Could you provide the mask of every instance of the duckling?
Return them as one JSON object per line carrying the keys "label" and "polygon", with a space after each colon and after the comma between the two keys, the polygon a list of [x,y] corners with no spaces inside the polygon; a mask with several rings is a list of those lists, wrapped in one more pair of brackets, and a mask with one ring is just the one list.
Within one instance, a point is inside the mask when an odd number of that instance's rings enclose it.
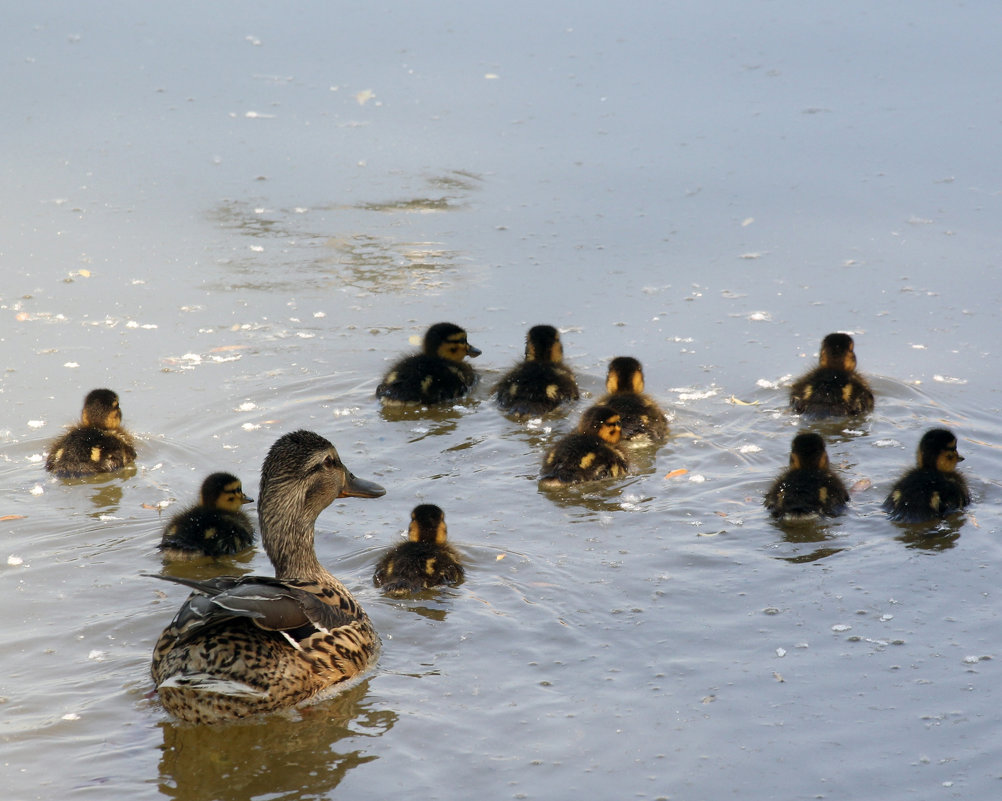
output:
{"label": "duckling", "polygon": [[826,336],[821,345],[819,357],[819,366],[795,381],[790,391],[790,405],[794,412],[818,418],[838,416],[851,416],[864,414],[874,410],[874,396],[866,381],[856,371],[857,363],[852,336],[842,333],[833,333]]}
{"label": "duckling", "polygon": [[188,586],[194,590],[161,635],[154,649],[151,672],[165,710],[183,720],[198,723],[218,722],[290,707],[363,672],[375,659],[380,643],[367,615],[345,587],[318,562],[314,545],[314,527],[318,515],[338,497],[376,498],[386,493],[380,485],[353,476],[328,440],[312,431],[300,430],[282,436],[273,444],[262,466],[258,512],[262,543],[275,569],[275,576],[220,577],[202,581],[162,575],[156,577]]}
{"label": "duckling", "polygon": [[254,501],[243,493],[241,480],[231,474],[219,472],[209,475],[202,484],[199,503],[175,515],[166,527],[159,548],[166,559],[181,560],[206,556],[215,557],[237,553],[251,546],[253,542],[254,530],[251,520],[241,509],[243,505]]}
{"label": "duckling", "polygon": [[463,361],[466,356],[473,358],[481,354],[480,350],[469,344],[467,332],[453,323],[437,323],[429,328],[425,334],[421,353],[405,357],[396,363],[379,384],[374,394],[388,404],[434,404],[454,400],[468,394],[479,379],[471,365]]}
{"label": "duckling", "polygon": [[958,453],[956,436],[948,429],[933,429],[926,432],[921,439],[917,451],[917,466],[904,474],[894,485],[882,506],[892,520],[909,523],[922,522],[944,517],[967,506],[971,499],[965,478],[956,471],[957,464],[965,458]]}
{"label": "duckling", "polygon": [[668,434],[667,416],[656,402],[644,392],[644,377],[641,364],[637,359],[630,357],[618,357],[611,360],[609,364],[606,384],[607,394],[597,402],[601,405],[608,406],[619,412],[621,418],[622,440],[636,440],[645,438],[656,444],[664,441]]}
{"label": "duckling", "polygon": [[382,588],[387,595],[401,597],[442,584],[458,584],[464,579],[464,569],[460,563],[458,553],[447,542],[447,530],[442,508],[432,504],[420,504],[412,510],[408,533],[408,541],[400,544],[393,548],[379,560],[373,578],[374,585]]}
{"label": "duckling", "polygon": [[629,467],[628,459],[618,445],[621,435],[620,413],[607,406],[596,405],[586,410],[574,432],[561,439],[547,453],[542,463],[540,485],[544,487],[558,487],[570,484],[607,478],[617,478],[625,475]]}
{"label": "duckling", "polygon": [[578,399],[579,393],[574,374],[563,362],[563,350],[558,329],[548,325],[536,325],[527,332],[524,360],[509,371],[495,386],[492,392],[500,409],[516,416],[538,416],[553,410],[566,401]]}
{"label": "duckling", "polygon": [[73,478],[116,471],[135,462],[136,454],[133,438],[122,426],[122,414],[117,394],[109,389],[95,389],[88,393],[85,399],[80,422],[55,441],[50,448],[45,465],[46,470],[61,478]]}
{"label": "duckling", "polygon": [[831,470],[824,442],[821,436],[815,433],[801,433],[793,438],[788,469],[775,481],[765,496],[764,504],[775,518],[786,517],[797,518],[815,515],[836,516],[842,513],[849,500],[849,494],[842,480]]}

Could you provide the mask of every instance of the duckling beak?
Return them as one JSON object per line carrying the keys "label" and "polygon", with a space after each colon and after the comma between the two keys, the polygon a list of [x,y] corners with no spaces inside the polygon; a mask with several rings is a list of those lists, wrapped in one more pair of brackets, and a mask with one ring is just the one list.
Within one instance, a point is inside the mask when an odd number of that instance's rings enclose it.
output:
{"label": "duckling beak", "polygon": [[481,355],[482,351],[479,349],[467,343],[467,354],[470,358],[474,358]]}
{"label": "duckling beak", "polygon": [[958,452],[957,457],[957,461],[960,462],[965,460],[965,457],[961,455]]}
{"label": "duckling beak", "polygon": [[385,495],[386,490],[382,486],[370,481],[356,477],[351,473],[346,471],[346,480],[339,497],[377,498]]}
{"label": "duckling beak", "polygon": [[242,499],[241,504],[254,503],[254,499],[248,496],[244,495],[242,495]]}

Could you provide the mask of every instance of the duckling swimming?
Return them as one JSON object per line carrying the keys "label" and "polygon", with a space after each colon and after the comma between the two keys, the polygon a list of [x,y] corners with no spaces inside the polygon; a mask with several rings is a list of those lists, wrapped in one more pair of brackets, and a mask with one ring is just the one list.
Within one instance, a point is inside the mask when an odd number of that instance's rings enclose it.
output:
{"label": "duckling swimming", "polygon": [[770,510],[773,517],[799,518],[815,515],[836,516],[842,513],[849,500],[849,494],[842,480],[831,470],[824,442],[821,436],[815,433],[800,433],[793,439],[788,469],[775,481],[765,496],[764,505]]}
{"label": "duckling swimming", "polygon": [[498,407],[502,410],[518,416],[539,416],[551,411],[566,401],[578,399],[579,393],[574,374],[563,362],[563,350],[558,329],[548,325],[536,325],[527,332],[524,360],[509,371],[492,390]]}
{"label": "duckling swimming", "polygon": [[627,473],[629,466],[628,458],[618,445],[621,435],[620,414],[608,406],[596,405],[585,411],[575,431],[557,442],[547,453],[542,463],[540,485],[544,487],[558,487],[570,484],[609,478],[619,478]]}
{"label": "duckling swimming", "polygon": [[200,581],[162,575],[157,577],[189,586],[194,590],[159,638],[154,651],[151,671],[164,709],[182,720],[198,723],[218,722],[290,707],[363,672],[376,657],[380,643],[368,617],[346,588],[319,563],[314,546],[314,527],[318,515],[338,497],[375,498],[386,493],[381,486],[355,477],[348,470],[329,441],[314,432],[302,430],[283,435],[271,448],[262,466],[258,512],[262,543],[275,569],[275,576],[223,577]]}
{"label": "duckling swimming", "polygon": [[51,445],[44,468],[59,478],[74,478],[116,471],[135,462],[136,454],[133,438],[122,426],[122,414],[117,394],[109,389],[95,389],[88,393],[85,399],[80,422]]}
{"label": "duckling swimming", "polygon": [[159,548],[167,559],[178,560],[196,558],[202,556],[218,557],[237,553],[251,546],[253,542],[254,530],[251,520],[241,509],[243,505],[254,501],[243,493],[241,480],[228,473],[213,473],[206,478],[201,487],[199,503],[174,516],[166,527]]}
{"label": "duckling swimming", "polygon": [[965,477],[956,471],[957,464],[965,458],[958,453],[956,436],[948,429],[933,429],[926,432],[920,440],[917,453],[917,466],[904,474],[894,485],[882,506],[892,520],[909,523],[922,522],[944,517],[967,506],[971,499]]}
{"label": "duckling swimming", "polygon": [[479,378],[471,365],[464,361],[465,357],[475,358],[482,352],[468,343],[467,331],[451,323],[439,323],[430,327],[424,337],[421,353],[405,357],[396,363],[383,379],[376,389],[376,397],[389,404],[435,404],[457,399],[469,393]]}
{"label": "duckling swimming", "polygon": [[420,504],[412,510],[407,541],[393,548],[379,560],[373,578],[374,585],[382,588],[385,593],[392,596],[401,597],[442,584],[458,584],[464,579],[464,570],[460,562],[458,553],[447,542],[447,530],[442,508],[431,504]]}
{"label": "duckling swimming", "polygon": [[874,410],[874,396],[866,381],[856,371],[857,363],[852,336],[842,333],[833,333],[825,336],[820,349],[819,366],[795,381],[790,391],[790,405],[795,413],[816,417],[851,416],[864,414]]}
{"label": "duckling swimming", "polygon": [[668,425],[665,413],[656,402],[644,392],[644,377],[641,364],[637,359],[630,357],[618,357],[611,360],[609,365],[606,384],[607,394],[597,402],[601,405],[608,406],[619,412],[621,418],[622,440],[636,440],[646,438],[656,444],[662,443],[668,436]]}

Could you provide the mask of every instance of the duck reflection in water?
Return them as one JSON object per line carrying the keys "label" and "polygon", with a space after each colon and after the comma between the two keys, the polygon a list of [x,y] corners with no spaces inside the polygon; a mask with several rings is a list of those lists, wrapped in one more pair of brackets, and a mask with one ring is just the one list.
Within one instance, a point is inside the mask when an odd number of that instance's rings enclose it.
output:
{"label": "duck reflection in water", "polygon": [[[376,708],[366,701],[369,681],[362,681],[322,704],[307,705],[284,713],[249,719],[222,727],[185,724],[163,721],[159,723],[163,739],[159,764],[159,789],[163,796],[181,801],[216,801],[222,798],[330,798],[347,774],[356,767],[378,759],[363,738],[377,738],[387,733],[397,722],[397,714],[391,710]],[[343,741],[349,750],[338,746]]]}

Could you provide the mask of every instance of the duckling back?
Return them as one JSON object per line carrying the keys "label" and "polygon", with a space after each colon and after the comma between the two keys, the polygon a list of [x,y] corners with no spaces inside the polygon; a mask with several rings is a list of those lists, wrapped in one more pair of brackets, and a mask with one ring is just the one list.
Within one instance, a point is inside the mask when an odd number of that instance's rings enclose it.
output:
{"label": "duckling back", "polygon": [[251,546],[253,542],[254,530],[251,520],[241,509],[242,505],[254,501],[243,493],[242,484],[238,478],[228,473],[213,473],[204,480],[200,492],[200,502],[173,517],[166,527],[159,547],[166,559],[188,559],[203,556],[215,557],[234,554]]}
{"label": "duckling back", "polygon": [[796,435],[792,444],[789,468],[778,477],[766,493],[764,504],[775,518],[787,517],[793,518],[817,515],[836,516],[842,513],[849,501],[849,494],[842,480],[830,469],[823,439],[814,432]]}
{"label": "duckling back", "polygon": [[373,583],[388,595],[401,597],[443,584],[453,585],[461,582],[464,577],[464,571],[457,552],[448,544],[444,514],[438,505],[422,504],[413,509],[408,531],[409,540],[393,548],[379,560],[373,576]]}
{"label": "duckling back", "polygon": [[516,416],[538,416],[552,411],[565,402],[578,399],[579,393],[573,371],[563,363],[563,350],[559,332],[554,326],[538,325],[530,329],[526,337],[525,358],[501,378],[492,391],[497,405],[501,410]]}
{"label": "duckling back", "polygon": [[856,360],[853,340],[849,335],[841,333],[827,335],[822,343],[819,358],[819,366],[799,379],[791,386],[790,397],[791,409],[796,413],[817,418],[860,415],[872,412],[874,405],[874,396],[866,381],[856,371]]}
{"label": "duckling back", "polygon": [[556,487],[582,482],[621,477],[628,472],[629,462],[625,454],[618,446],[620,435],[620,418],[616,411],[606,406],[594,406],[586,410],[575,432],[560,439],[545,455],[541,469],[540,485],[544,487]]}
{"label": "duckling back", "polygon": [[597,403],[610,407],[620,414],[621,422],[621,440],[648,439],[655,444],[662,443],[668,436],[668,424],[666,414],[652,398],[644,392],[644,380],[642,367],[639,361],[631,357],[617,357],[610,362],[606,383],[607,393]]}
{"label": "duckling back", "polygon": [[958,453],[956,436],[948,429],[932,429],[924,434],[919,445],[917,455],[917,466],[906,472],[894,485],[881,507],[893,521],[908,523],[926,522],[947,516],[968,506],[971,500],[966,480],[956,469],[957,464],[965,458]]}
{"label": "duckling back", "polygon": [[86,396],[80,423],[61,436],[50,447],[44,468],[59,478],[74,478],[118,471],[135,461],[136,453],[132,437],[121,427],[122,417],[117,394],[110,389],[95,389]]}

